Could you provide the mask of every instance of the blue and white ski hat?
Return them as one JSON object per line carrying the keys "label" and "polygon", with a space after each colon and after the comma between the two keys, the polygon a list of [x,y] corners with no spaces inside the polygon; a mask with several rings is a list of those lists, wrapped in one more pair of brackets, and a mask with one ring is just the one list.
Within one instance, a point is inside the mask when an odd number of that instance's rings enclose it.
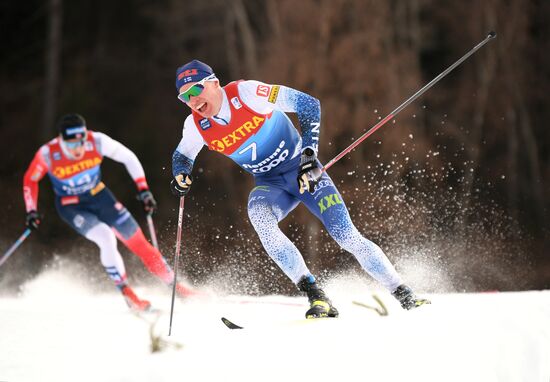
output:
{"label": "blue and white ski hat", "polygon": [[176,72],[176,89],[179,91],[180,88],[187,83],[192,82],[197,82],[208,76],[212,75],[214,73],[211,67],[204,63],[198,60],[193,60],[179,67]]}
{"label": "blue and white ski hat", "polygon": [[87,130],[86,123],[85,119],[79,114],[74,113],[72,114],[67,114],[61,117],[57,124],[58,130],[63,140],[84,140],[87,134]]}

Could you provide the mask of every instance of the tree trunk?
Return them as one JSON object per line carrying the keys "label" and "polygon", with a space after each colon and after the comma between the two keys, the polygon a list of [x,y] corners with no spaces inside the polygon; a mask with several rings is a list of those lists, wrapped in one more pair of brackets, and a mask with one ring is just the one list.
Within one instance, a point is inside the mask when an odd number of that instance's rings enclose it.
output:
{"label": "tree trunk", "polygon": [[235,13],[231,11],[226,12],[225,23],[225,33],[226,51],[230,78],[233,79],[239,78],[241,75],[241,71],[239,67],[239,59],[237,39],[235,31]]}
{"label": "tree trunk", "polygon": [[45,62],[46,70],[45,79],[44,102],[42,129],[42,140],[46,140],[51,138],[54,123],[56,116],[58,103],[57,100],[59,89],[60,55],[62,39],[62,0],[49,0],[49,19],[47,35],[48,37],[46,48]]}
{"label": "tree trunk", "polygon": [[[521,135],[523,139],[524,150],[529,167],[530,179],[532,196],[534,200],[534,215],[536,219],[536,227],[541,233],[545,224],[544,219],[545,203],[543,193],[542,182],[537,143],[533,131],[529,113],[525,101],[525,97],[518,88],[516,94],[519,110],[519,126]],[[515,81],[514,86],[518,87]]]}
{"label": "tree trunk", "polygon": [[273,33],[276,40],[280,40],[282,38],[283,32],[282,34],[283,29],[281,25],[278,7],[277,6],[277,0],[267,0],[267,16]]}
{"label": "tree trunk", "polygon": [[517,221],[519,216],[518,213],[518,184],[519,186],[518,177],[518,155],[519,157],[518,148],[517,119],[517,114],[514,108],[510,108],[507,113],[507,123],[506,130],[508,146],[508,153],[507,157],[508,161],[507,170],[507,177],[506,181],[507,185],[507,193],[508,213]]}
{"label": "tree trunk", "polygon": [[247,13],[242,0],[234,0],[232,3],[236,21],[241,33],[243,48],[243,54],[246,70],[246,77],[252,78],[256,78],[258,74],[257,52],[255,38],[248,17]]}
{"label": "tree trunk", "polygon": [[[472,114],[471,139],[468,143],[471,153],[469,157],[472,167],[471,171],[466,170],[463,183],[461,210],[463,216],[460,220],[463,231],[467,228],[469,221],[467,214],[471,213],[471,204],[473,191],[481,154],[481,149],[483,137],[483,127],[485,123],[490,87],[495,75],[497,63],[497,58],[495,54],[495,50],[487,50],[486,59],[484,60],[480,59],[476,60],[479,86],[476,93],[477,95]],[[484,16],[486,25],[495,25],[495,5],[493,0],[484,4]]]}

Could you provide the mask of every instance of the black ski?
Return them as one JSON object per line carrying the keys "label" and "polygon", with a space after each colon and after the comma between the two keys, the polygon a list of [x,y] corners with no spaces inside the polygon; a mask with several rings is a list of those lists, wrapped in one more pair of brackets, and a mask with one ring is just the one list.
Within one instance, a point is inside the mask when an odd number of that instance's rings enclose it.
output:
{"label": "black ski", "polygon": [[[307,318],[284,321],[276,322],[269,323],[263,326],[281,327],[299,325],[308,324],[308,325],[314,322],[329,321],[333,321],[337,319],[333,317],[322,317],[320,318],[315,318],[305,319]],[[232,322],[226,318],[222,316],[221,320],[227,328],[232,329],[245,329],[245,327],[240,326]]]}
{"label": "black ski", "polygon": [[237,325],[230,321],[224,317],[222,317],[221,320],[229,329],[243,329],[243,327]]}

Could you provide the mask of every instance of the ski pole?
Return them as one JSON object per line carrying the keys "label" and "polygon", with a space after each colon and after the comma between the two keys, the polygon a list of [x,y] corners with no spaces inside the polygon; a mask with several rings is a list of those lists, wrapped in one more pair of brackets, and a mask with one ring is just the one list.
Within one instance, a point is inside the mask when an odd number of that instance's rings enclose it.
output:
{"label": "ski pole", "polygon": [[156,233],[152,217],[152,213],[147,213],[146,218],[147,216],[147,222],[151,239],[153,246],[157,249],[159,249],[157,240]]}
{"label": "ski pole", "polygon": [[169,327],[169,331],[168,336],[172,335],[171,334],[172,323],[174,307],[175,297],[177,278],[177,273],[180,251],[181,241],[182,225],[184,206],[184,195],[180,199],[178,218],[177,236],[176,243],[176,248],[173,271],[174,273],[174,277],[172,293],[171,305]]}
{"label": "ski pole", "polygon": [[0,265],[1,267],[4,263],[15,251],[24,241],[30,234],[32,229],[28,228],[24,231],[24,232],[0,259]]}
{"label": "ski pole", "polygon": [[492,31],[488,33],[487,37],[475,46],[458,60],[410,97],[384,118],[366,132],[353,143],[325,165],[322,169],[322,171],[326,171],[335,163],[352,150],[373,133],[394,117],[407,106],[419,97],[430,88],[479,49],[492,39],[496,37],[496,33]]}

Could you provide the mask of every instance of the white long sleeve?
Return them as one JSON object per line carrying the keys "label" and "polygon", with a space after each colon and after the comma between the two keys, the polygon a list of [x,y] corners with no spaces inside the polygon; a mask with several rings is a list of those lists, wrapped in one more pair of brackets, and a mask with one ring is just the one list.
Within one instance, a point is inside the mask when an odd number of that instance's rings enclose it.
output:
{"label": "white long sleeve", "polygon": [[206,144],[204,140],[197,129],[192,114],[185,119],[184,126],[182,133],[182,137],[178,145],[176,150],[181,154],[193,161],[201,150]]}
{"label": "white long sleeve", "polygon": [[102,155],[122,164],[125,166],[132,179],[137,182],[145,178],[144,170],[137,156],[129,149],[121,143],[100,132],[94,132],[93,134],[98,152]]}

